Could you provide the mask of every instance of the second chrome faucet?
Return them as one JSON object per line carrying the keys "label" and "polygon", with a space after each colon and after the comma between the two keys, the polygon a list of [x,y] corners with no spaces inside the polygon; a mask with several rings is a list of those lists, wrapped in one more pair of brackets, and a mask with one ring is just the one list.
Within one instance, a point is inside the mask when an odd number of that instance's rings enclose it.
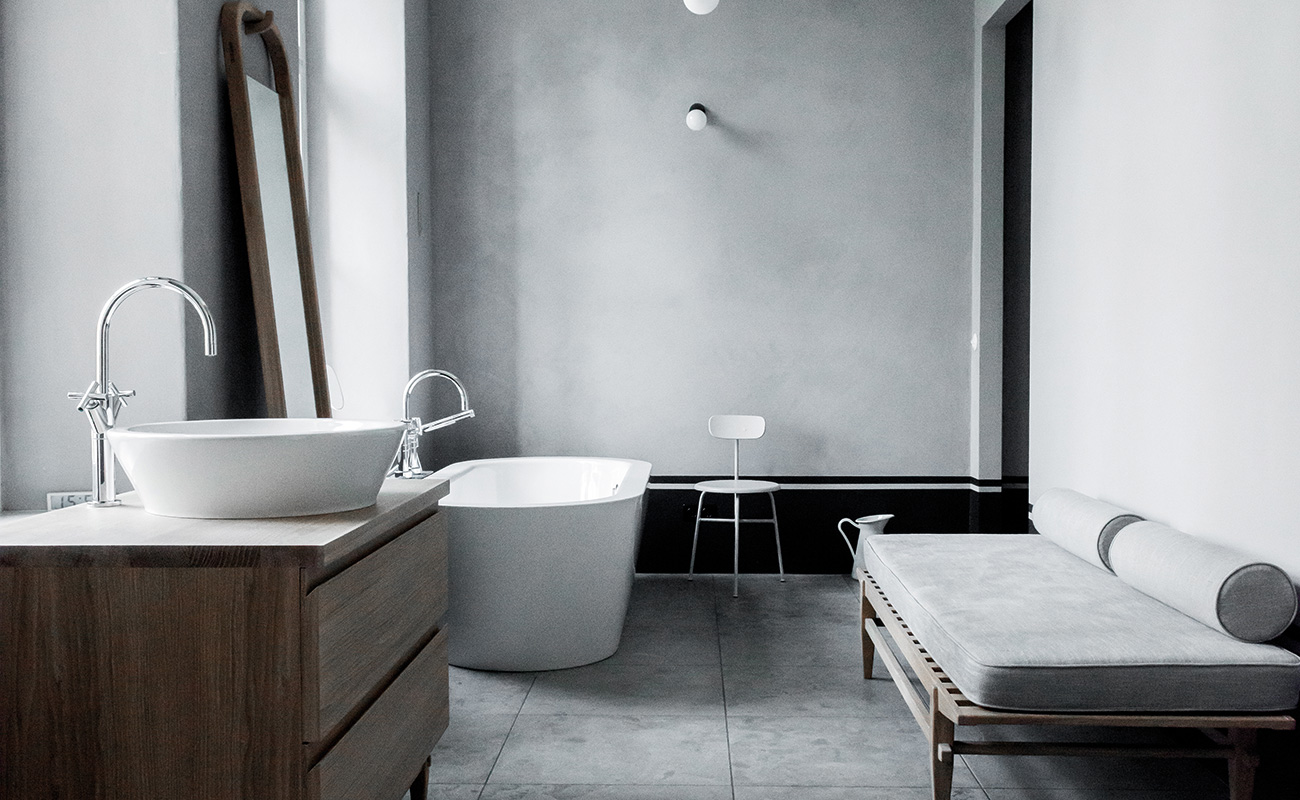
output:
{"label": "second chrome faucet", "polygon": [[[418,451],[420,434],[446,427],[462,420],[474,417],[475,413],[469,406],[466,390],[462,382],[453,374],[444,370],[430,369],[418,373],[410,379],[404,390],[403,411],[403,421],[406,425],[401,446],[390,469],[389,475],[401,478],[416,479],[423,478],[433,473],[422,468]],[[419,417],[412,417],[410,403],[413,390],[423,381],[435,377],[441,377],[451,382],[458,391],[461,408],[458,412],[424,424]]]}

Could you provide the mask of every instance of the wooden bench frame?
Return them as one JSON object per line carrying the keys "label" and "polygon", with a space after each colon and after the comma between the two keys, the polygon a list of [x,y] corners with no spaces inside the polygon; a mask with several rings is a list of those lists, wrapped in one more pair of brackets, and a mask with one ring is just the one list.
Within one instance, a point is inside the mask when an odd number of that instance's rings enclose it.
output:
{"label": "wooden bench frame", "polygon": [[[1257,732],[1262,729],[1288,730],[1296,727],[1295,717],[1283,714],[1234,714],[1062,713],[1001,711],[980,706],[966,697],[918,640],[872,576],[860,568],[854,572],[860,584],[863,678],[872,678],[874,656],[878,651],[904,700],[928,740],[933,800],[950,800],[955,755],[1057,755],[1112,757],[1227,758],[1229,765],[1230,800],[1251,800],[1259,758],[1256,749]],[[962,725],[1015,725],[1088,726],[1199,729],[1210,738],[1209,744],[1186,746],[1010,741],[957,741],[956,728]],[[928,696],[928,708],[885,639],[881,629],[887,630]]]}

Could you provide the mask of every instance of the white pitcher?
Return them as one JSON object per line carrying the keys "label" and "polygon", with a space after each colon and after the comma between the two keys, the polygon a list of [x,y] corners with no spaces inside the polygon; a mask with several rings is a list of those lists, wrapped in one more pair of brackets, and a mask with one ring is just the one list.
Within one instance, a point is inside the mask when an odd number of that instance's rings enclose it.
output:
{"label": "white pitcher", "polygon": [[[846,542],[854,561],[854,570],[855,574],[865,566],[864,555],[861,544],[869,536],[883,534],[885,526],[895,515],[889,514],[878,514],[855,519],[845,518],[840,520],[837,524],[837,528]],[[842,527],[846,522],[856,527],[859,532],[856,546],[848,534]]]}

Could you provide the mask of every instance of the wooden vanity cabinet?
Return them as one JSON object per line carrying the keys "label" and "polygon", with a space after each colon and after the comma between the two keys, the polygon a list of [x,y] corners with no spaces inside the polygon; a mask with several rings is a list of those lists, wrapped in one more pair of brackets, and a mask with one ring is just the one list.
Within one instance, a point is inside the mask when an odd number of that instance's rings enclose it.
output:
{"label": "wooden vanity cabinet", "polygon": [[120,508],[97,509],[84,506],[0,522],[0,781],[0,796],[8,800],[84,798],[130,800],[398,800],[419,776],[448,719],[445,517],[436,506],[448,489],[444,482],[389,480],[373,508],[330,515],[274,520],[190,520],[149,516],[128,494]]}

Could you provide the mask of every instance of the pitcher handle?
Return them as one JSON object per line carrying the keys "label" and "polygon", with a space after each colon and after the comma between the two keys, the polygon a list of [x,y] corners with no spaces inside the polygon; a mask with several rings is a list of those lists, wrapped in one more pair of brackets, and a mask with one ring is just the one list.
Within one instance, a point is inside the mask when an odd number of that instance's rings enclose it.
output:
{"label": "pitcher handle", "polygon": [[856,528],[857,527],[854,520],[850,518],[842,518],[837,524],[837,529],[841,534],[845,541],[852,557],[856,558],[856,548],[846,532],[842,528],[843,523],[847,522]]}

